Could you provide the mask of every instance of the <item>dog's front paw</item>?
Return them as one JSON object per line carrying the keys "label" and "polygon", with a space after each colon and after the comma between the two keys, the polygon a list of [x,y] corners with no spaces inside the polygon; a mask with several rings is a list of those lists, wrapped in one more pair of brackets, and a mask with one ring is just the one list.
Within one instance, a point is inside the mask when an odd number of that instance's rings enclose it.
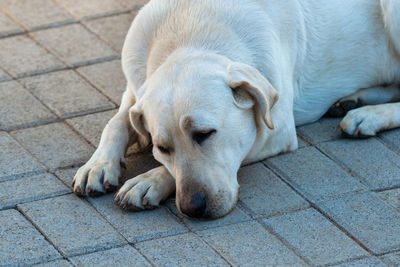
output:
{"label": "dog's front paw", "polygon": [[115,191],[118,186],[118,181],[120,174],[121,165],[123,165],[124,159],[104,160],[93,160],[91,159],[83,166],[78,170],[74,178],[72,185],[74,193],[81,196],[86,195],[93,197],[101,195],[107,192]]}
{"label": "dog's front paw", "polygon": [[171,193],[175,191],[175,181],[165,168],[162,166],[157,168],[156,168],[129,180],[123,185],[115,196],[115,203],[124,209],[136,211],[147,209],[152,209],[159,206],[159,203],[167,198]]}
{"label": "dog's front paw", "polygon": [[373,106],[367,106],[350,111],[343,119],[340,124],[339,130],[346,136],[353,137],[364,138],[374,136],[383,128],[385,119],[378,115],[381,113],[376,113]]}

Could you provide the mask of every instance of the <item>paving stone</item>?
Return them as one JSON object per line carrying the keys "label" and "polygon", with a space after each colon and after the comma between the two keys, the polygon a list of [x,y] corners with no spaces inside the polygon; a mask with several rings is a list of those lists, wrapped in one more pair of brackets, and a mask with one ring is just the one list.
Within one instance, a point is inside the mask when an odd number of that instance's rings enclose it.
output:
{"label": "paving stone", "polygon": [[127,243],[90,205],[73,194],[17,205],[38,227],[56,247],[68,257],[80,254],[84,254],[100,250],[111,248]]}
{"label": "paving stone", "polygon": [[150,1],[151,0],[133,0],[135,1],[129,0],[123,0],[125,4],[125,5],[129,7],[129,9],[136,10],[138,10]]}
{"label": "paving stone", "polygon": [[130,242],[134,243],[155,238],[166,237],[164,236],[174,235],[188,231],[186,227],[179,223],[175,216],[164,207],[149,211],[137,212],[124,211],[119,207],[114,204],[113,195],[108,195],[98,198],[90,198],[89,200],[92,205]]}
{"label": "paving stone", "polygon": [[224,260],[202,241],[198,237],[191,233],[187,233],[180,235],[152,240],[137,244],[137,248],[156,266],[211,266],[229,266]]}
{"label": "paving stone", "polygon": [[20,77],[65,68],[65,65],[43,48],[38,45],[31,39],[24,35],[23,35],[0,39],[0,59],[1,57],[0,65],[9,72],[16,77]]}
{"label": "paving stone", "polygon": [[258,163],[241,168],[238,173],[238,178],[240,186],[240,193],[239,198],[242,203],[253,212],[255,216],[269,216],[284,212],[293,211],[298,209],[305,208],[309,206],[308,202],[306,201],[283,182],[261,163]]}
{"label": "paving stone", "polygon": [[52,114],[36,99],[25,89],[15,81],[10,81],[8,82],[0,83],[0,115],[1,119],[0,124],[0,128],[7,130],[11,130],[25,126],[30,126],[47,122],[53,121],[57,117]]}
{"label": "paving stone", "polygon": [[400,185],[400,157],[374,138],[364,140],[341,140],[324,143],[318,145],[322,150],[335,160],[350,169],[373,190],[392,188]]}
{"label": "paving stone", "polygon": [[336,199],[328,200],[319,204],[320,208],[330,217],[374,253],[379,254],[389,252],[396,249],[400,249],[400,214],[382,200],[374,193],[369,192],[360,194],[350,195]]}
{"label": "paving stone", "polygon": [[298,137],[298,148],[302,148],[308,146],[310,145],[306,142],[300,137]]}
{"label": "paving stone", "polygon": [[100,1],[96,0],[56,0],[59,4],[66,8],[69,12],[79,19],[84,18],[88,18],[111,14],[127,10],[127,6],[123,0],[104,0]]}
{"label": "paving stone", "polygon": [[44,171],[44,167],[22,147],[13,139],[5,132],[0,132],[0,182],[8,180],[25,175],[31,174]]}
{"label": "paving stone", "polygon": [[60,169],[55,172],[55,175],[60,179],[69,187],[73,184],[72,183],[74,177],[76,173],[79,168],[77,167],[75,168]]}
{"label": "paving stone", "polygon": [[322,118],[317,122],[299,127],[297,129],[298,134],[305,139],[305,140],[314,144],[337,139],[341,137],[341,133],[337,129],[340,123],[341,118]]}
{"label": "paving stone", "polygon": [[52,124],[16,131],[12,133],[17,140],[36,157],[48,167],[53,168],[64,167],[84,162],[86,162],[94,151],[90,146],[79,137],[71,130],[62,123],[55,123]]}
{"label": "paving stone", "polygon": [[97,61],[116,58],[118,56],[112,49],[96,36],[88,31],[81,24],[72,24],[64,26],[31,33],[31,34],[37,41],[50,50],[65,62],[72,66],[78,66],[84,64],[92,63]]}
{"label": "paving stone", "polygon": [[30,30],[48,26],[54,26],[73,21],[73,17],[64,9],[55,3],[51,0],[0,0],[0,6],[4,9],[15,18],[23,25]]}
{"label": "paving stone", "polygon": [[357,179],[353,177],[313,147],[307,147],[297,151],[271,158],[265,161],[267,165],[273,169],[293,186],[311,200],[316,201],[317,199],[330,197],[341,194],[363,190],[367,189]]}
{"label": "paving stone", "polygon": [[102,112],[88,115],[74,118],[67,120],[68,125],[69,124],[83,136],[95,146],[97,147],[100,141],[101,135],[103,130],[107,123],[117,112],[117,110],[112,110],[110,111]]}
{"label": "paving stone", "polygon": [[221,218],[214,220],[204,220],[192,218],[187,218],[180,214],[176,207],[175,201],[175,197],[172,197],[167,200],[165,204],[173,214],[174,214],[181,219],[187,227],[194,231],[198,231],[232,224],[251,220],[251,218],[238,207],[236,207],[227,215]]}
{"label": "paving stone", "polygon": [[61,256],[45,239],[18,211],[10,209],[11,210],[0,211],[0,242],[1,246],[0,261],[0,266],[17,265],[27,265],[50,260],[61,258]]}
{"label": "paving stone", "polygon": [[313,264],[320,265],[330,264],[353,258],[358,258],[369,254],[359,246],[343,232],[334,226],[329,220],[313,209],[306,210],[288,214],[263,220],[264,223],[284,240],[298,251]]}
{"label": "paving stone", "polygon": [[393,253],[382,256],[381,259],[384,262],[389,266],[391,267],[395,267],[400,266],[400,254],[398,251],[397,253]]}
{"label": "paving stone", "polygon": [[36,264],[32,266],[39,267],[67,267],[74,266],[67,261],[68,260],[61,259],[59,260],[57,260],[49,262],[37,264]]}
{"label": "paving stone", "polygon": [[366,258],[349,262],[344,263],[337,265],[334,266],[339,267],[362,267],[366,266],[383,267],[388,266],[382,262],[379,258],[375,257],[368,257],[370,258]]}
{"label": "paving stone", "polygon": [[18,204],[47,198],[64,194],[71,192],[64,184],[51,174],[47,173],[43,173],[38,175],[26,177],[1,183],[0,190],[0,209],[14,207]]}
{"label": "paving stone", "polygon": [[116,51],[120,54],[121,53],[125,38],[132,22],[137,13],[126,13],[116,16],[111,16],[85,22],[85,25],[93,32],[102,38],[106,42]]}
{"label": "paving stone", "polygon": [[78,69],[78,72],[91,82],[94,85],[117,104],[120,104],[123,93],[126,88],[126,80],[122,71],[121,62],[120,60],[114,60],[108,62],[100,63],[82,67]]}
{"label": "paving stone", "polygon": [[66,70],[64,71],[54,72],[47,74],[30,77],[20,80],[25,86],[27,88],[60,117],[65,118],[81,114],[86,114],[91,112],[113,108],[114,104],[109,101],[84,80],[71,70]]}
{"label": "paving stone", "polygon": [[301,266],[306,264],[302,260],[286,247],[281,242],[255,221],[251,221],[207,230],[199,232],[200,236],[234,266],[295,266]]}
{"label": "paving stone", "polygon": [[5,70],[0,69],[0,82],[7,81],[11,79],[12,78],[3,71]]}
{"label": "paving stone", "polygon": [[388,204],[392,205],[392,206],[400,211],[400,189],[391,189],[393,190],[389,190],[381,192],[379,194]]}
{"label": "paving stone", "polygon": [[128,245],[120,248],[116,248],[104,251],[97,252],[80,256],[72,257],[71,262],[77,266],[89,266],[98,267],[102,266],[106,267],[111,266],[151,266],[145,259],[143,256],[138,253],[135,249]]}
{"label": "paving stone", "polygon": [[385,143],[393,150],[399,154],[400,152],[400,129],[393,129],[395,130],[386,131],[379,134],[380,139]]}
{"label": "paving stone", "polygon": [[8,16],[2,12],[0,10],[0,37],[3,37],[19,33],[24,32],[24,29],[15,22]]}

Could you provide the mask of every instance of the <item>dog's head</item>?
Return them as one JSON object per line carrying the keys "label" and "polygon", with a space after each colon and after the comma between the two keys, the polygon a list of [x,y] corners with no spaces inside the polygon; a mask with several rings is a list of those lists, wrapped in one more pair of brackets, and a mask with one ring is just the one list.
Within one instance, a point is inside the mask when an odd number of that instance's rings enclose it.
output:
{"label": "dog's head", "polygon": [[191,60],[175,59],[163,64],[146,82],[139,91],[143,93],[130,111],[131,123],[142,139],[152,139],[154,157],[165,166],[176,180],[176,204],[179,211],[190,217],[217,218],[225,215],[233,209],[238,198],[239,186],[237,180],[237,171],[256,141],[257,129],[256,116],[262,116],[264,122],[270,129],[274,128],[270,111],[278,97],[278,93],[268,81],[256,69],[244,64],[232,62],[226,59],[199,57]]}

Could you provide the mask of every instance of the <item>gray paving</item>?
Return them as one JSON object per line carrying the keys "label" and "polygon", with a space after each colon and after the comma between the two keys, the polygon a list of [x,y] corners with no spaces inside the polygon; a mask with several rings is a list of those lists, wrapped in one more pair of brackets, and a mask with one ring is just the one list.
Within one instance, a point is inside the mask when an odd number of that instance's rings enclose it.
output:
{"label": "gray paving", "polygon": [[47,242],[43,236],[16,210],[7,210],[3,211],[0,211],[0,240],[1,244],[0,261],[1,266],[21,264],[32,264],[61,258],[61,256],[53,246]]}
{"label": "gray paving", "polygon": [[289,244],[302,255],[315,265],[322,265],[333,264],[351,258],[358,258],[369,254],[359,246],[350,238],[336,227],[326,218],[314,209],[306,210],[266,219],[262,222],[269,228]]}
{"label": "gray paving", "polygon": [[[139,9],[149,0],[0,0],[0,265],[73,266],[300,266],[400,266],[400,129],[380,133],[377,137],[364,140],[344,139],[337,130],[340,119],[324,118],[315,123],[298,127],[299,150],[242,167],[239,171],[240,194],[237,207],[222,219],[208,221],[189,219],[178,213],[173,196],[155,210],[143,212],[125,212],[113,203],[113,193],[96,198],[79,198],[72,194],[70,186],[77,169],[89,159],[99,142],[102,130],[110,118],[117,112],[126,84],[121,67],[120,54],[127,29]],[[160,165],[151,155],[151,148],[136,154],[131,147],[126,154],[127,169],[122,171],[119,183]]]}
{"label": "gray paving", "polygon": [[44,234],[47,237],[54,242],[54,245],[58,247],[64,255],[71,256],[88,253],[101,249],[113,248],[128,243],[122,237],[106,220],[84,201],[73,195],[69,194],[64,196],[17,205],[22,211]]}

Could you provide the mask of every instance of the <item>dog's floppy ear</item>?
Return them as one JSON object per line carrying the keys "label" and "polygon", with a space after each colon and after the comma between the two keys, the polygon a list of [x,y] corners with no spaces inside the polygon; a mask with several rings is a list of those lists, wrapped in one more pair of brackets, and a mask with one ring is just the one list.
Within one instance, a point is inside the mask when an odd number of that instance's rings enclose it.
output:
{"label": "dog's floppy ear", "polygon": [[256,69],[246,64],[236,62],[229,65],[227,69],[227,83],[230,88],[232,88],[234,94],[235,104],[240,108],[251,108],[255,103],[260,110],[266,124],[270,129],[274,129],[274,127],[271,116],[271,110],[278,99],[278,92],[264,76]]}
{"label": "dog's floppy ear", "polygon": [[138,144],[141,148],[145,148],[150,142],[150,135],[146,129],[144,125],[144,119],[143,112],[139,104],[137,102],[136,104],[132,106],[129,110],[129,115],[131,124],[137,133],[138,135]]}

